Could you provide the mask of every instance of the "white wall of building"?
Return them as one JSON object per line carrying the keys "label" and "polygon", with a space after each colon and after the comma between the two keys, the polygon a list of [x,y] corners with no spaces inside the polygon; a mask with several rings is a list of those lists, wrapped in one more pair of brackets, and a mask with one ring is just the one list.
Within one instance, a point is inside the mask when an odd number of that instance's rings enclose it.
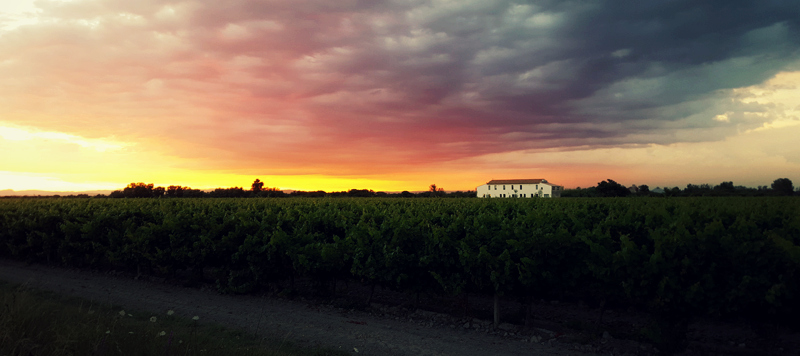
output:
{"label": "white wall of building", "polygon": [[559,186],[543,182],[536,184],[485,184],[477,187],[477,196],[491,198],[519,198],[548,197],[560,197],[563,188]]}

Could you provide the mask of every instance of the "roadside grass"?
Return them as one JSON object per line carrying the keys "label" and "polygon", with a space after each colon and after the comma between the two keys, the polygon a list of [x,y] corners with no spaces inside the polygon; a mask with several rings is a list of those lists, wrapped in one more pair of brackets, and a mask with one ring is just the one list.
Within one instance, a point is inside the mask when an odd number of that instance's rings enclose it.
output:
{"label": "roadside grass", "polygon": [[350,353],[330,349],[301,347],[281,337],[260,338],[248,333],[202,322],[198,317],[182,317],[173,311],[155,313],[127,310],[37,290],[0,281],[0,355],[16,356],[45,355],[51,356],[72,355],[192,355],[303,356],[346,355]]}

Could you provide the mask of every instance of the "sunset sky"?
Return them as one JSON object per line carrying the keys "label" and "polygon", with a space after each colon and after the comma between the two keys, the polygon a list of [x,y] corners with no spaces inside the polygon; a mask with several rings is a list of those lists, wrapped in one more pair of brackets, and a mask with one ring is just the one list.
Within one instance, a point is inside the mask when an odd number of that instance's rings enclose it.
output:
{"label": "sunset sky", "polygon": [[776,178],[788,178],[800,186],[800,10],[797,0],[639,1],[363,0],[0,0],[0,189],[68,191],[119,189],[132,182],[190,186],[201,189],[250,185],[258,177],[269,187],[299,190],[424,190],[433,183],[448,190],[469,190],[492,179],[544,178],[568,188],[593,186],[609,177],[625,185],[680,186],[728,181],[747,186],[770,185]]}

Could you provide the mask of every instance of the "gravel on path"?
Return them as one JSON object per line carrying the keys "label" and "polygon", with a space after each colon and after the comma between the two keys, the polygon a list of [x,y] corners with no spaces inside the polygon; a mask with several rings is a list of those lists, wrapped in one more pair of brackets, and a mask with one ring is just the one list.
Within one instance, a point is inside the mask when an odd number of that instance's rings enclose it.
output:
{"label": "gravel on path", "polygon": [[289,300],[245,295],[221,295],[215,291],[183,287],[163,282],[139,280],[95,272],[28,264],[0,259],[0,279],[91,301],[95,303],[159,313],[171,310],[185,317],[199,316],[201,321],[211,322],[265,336],[285,338],[299,344],[347,350],[354,354],[365,355],[522,355],[530,356],[545,355],[577,356],[592,354],[581,351],[565,349],[557,344],[552,345],[502,337],[471,329],[422,326],[413,322],[377,316],[364,311],[342,309]]}

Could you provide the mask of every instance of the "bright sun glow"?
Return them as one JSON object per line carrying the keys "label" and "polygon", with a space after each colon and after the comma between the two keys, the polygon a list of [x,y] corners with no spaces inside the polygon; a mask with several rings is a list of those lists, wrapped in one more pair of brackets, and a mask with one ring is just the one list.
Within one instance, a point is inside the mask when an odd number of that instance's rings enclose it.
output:
{"label": "bright sun glow", "polygon": [[118,184],[105,182],[84,182],[78,183],[65,181],[59,178],[49,176],[42,174],[30,174],[14,172],[0,171],[0,191],[9,189],[17,191],[30,190],[60,191],[67,192],[114,190],[120,188]]}
{"label": "bright sun glow", "polygon": [[[569,187],[588,187],[608,178],[624,184],[677,185],[729,182],[750,186],[765,185],[782,176],[800,181],[800,105],[800,69],[789,1],[752,3],[770,16],[756,18],[739,6],[712,36],[675,36],[676,25],[689,33],[708,31],[704,22],[686,23],[676,12],[698,10],[698,20],[714,15],[713,10],[684,3],[670,8],[675,13],[651,14],[647,6],[630,12],[630,21],[619,22],[610,3],[588,7],[568,1],[554,13],[534,1],[524,6],[503,1],[490,5],[457,1],[389,2],[378,10],[368,2],[311,0],[303,7],[290,0],[270,0],[270,6],[227,5],[212,1],[0,0],[0,190],[84,191],[121,189],[133,182],[184,186],[205,190],[234,187],[249,188],[256,177],[272,188],[309,191],[324,190],[425,191],[432,183],[449,191],[472,190],[492,179],[541,178]],[[729,48],[709,60],[706,53],[685,48]],[[642,33],[640,24],[650,21],[662,24]],[[464,31],[463,14],[475,25]],[[316,19],[314,27],[296,19]],[[584,18],[590,18],[599,26],[586,26]],[[580,45],[590,37],[596,44]]]}
{"label": "bright sun glow", "polygon": [[756,131],[783,128],[793,126],[800,125],[800,94],[800,71],[795,72],[786,72],[780,73],[773,78],[763,84],[747,88],[735,89],[735,93],[748,96],[743,102],[748,103],[769,104],[773,107],[777,117],[774,121],[765,123],[762,127],[755,129]]}
{"label": "bright sun glow", "polygon": [[0,2],[0,18],[3,18],[0,22],[0,36],[4,30],[7,31],[15,29],[23,25],[35,24],[39,21],[36,16],[37,10],[33,0],[5,0]]}
{"label": "bright sun glow", "polygon": [[0,138],[12,141],[41,140],[49,140],[75,144],[84,148],[88,148],[100,152],[104,152],[112,150],[118,150],[124,148],[127,144],[97,139],[86,139],[79,136],[56,132],[36,132],[14,127],[0,126]]}

